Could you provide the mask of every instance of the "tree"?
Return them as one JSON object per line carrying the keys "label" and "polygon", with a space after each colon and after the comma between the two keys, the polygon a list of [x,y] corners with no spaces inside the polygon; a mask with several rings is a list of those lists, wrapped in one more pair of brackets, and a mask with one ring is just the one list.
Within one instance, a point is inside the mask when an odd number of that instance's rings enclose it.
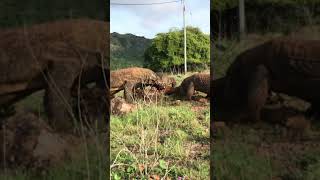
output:
{"label": "tree", "polygon": [[[183,68],[184,63],[183,34],[182,30],[175,29],[171,29],[168,33],[160,33],[156,35],[152,42],[151,46],[146,50],[145,55],[145,65],[150,68],[156,71],[162,70],[163,71],[177,71],[181,72]],[[188,67],[192,70],[199,68],[203,68],[209,66],[210,62],[210,40],[209,36],[201,32],[199,28],[192,27],[188,26],[187,29],[187,59]]]}

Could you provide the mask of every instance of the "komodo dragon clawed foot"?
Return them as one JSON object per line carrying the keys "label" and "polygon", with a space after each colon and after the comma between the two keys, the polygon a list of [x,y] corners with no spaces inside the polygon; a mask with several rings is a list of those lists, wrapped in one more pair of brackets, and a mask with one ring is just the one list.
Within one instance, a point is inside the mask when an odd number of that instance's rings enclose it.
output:
{"label": "komodo dragon clawed foot", "polygon": [[125,100],[129,103],[133,103],[134,101],[134,95],[133,90],[135,86],[135,83],[134,82],[126,81],[124,85],[124,96]]}

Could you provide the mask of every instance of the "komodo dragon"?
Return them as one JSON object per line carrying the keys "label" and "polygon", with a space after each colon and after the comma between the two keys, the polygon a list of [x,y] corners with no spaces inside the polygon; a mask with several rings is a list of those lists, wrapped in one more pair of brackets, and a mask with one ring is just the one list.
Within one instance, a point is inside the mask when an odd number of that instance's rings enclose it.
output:
{"label": "komodo dragon", "polygon": [[171,91],[166,93],[167,95],[174,94],[187,98],[189,100],[191,100],[193,95],[195,91],[199,91],[207,94],[207,97],[210,97],[210,74],[206,73],[198,73],[193,75],[192,75],[184,79],[180,85]]}
{"label": "komodo dragon", "polygon": [[298,40],[283,38],[278,38],[266,42],[254,48],[247,50],[239,55],[227,70],[225,86],[223,93],[225,102],[230,107],[245,107],[248,113],[248,118],[255,121],[259,121],[261,109],[265,103],[270,91],[279,92],[300,98],[310,102],[313,110],[320,110],[320,41],[312,40]]}
{"label": "komodo dragon", "polygon": [[162,90],[167,88],[170,83],[170,87],[175,86],[175,80],[174,82],[168,81],[172,79],[170,79],[165,76],[159,77],[156,73],[149,69],[137,67],[129,67],[131,68],[126,68],[113,71],[111,71],[110,77],[110,92],[111,96],[123,90],[124,90],[124,96],[126,101],[129,102],[133,102],[134,98],[134,94],[133,92],[135,88],[138,88],[144,86],[153,86],[157,88],[158,90]]}
{"label": "komodo dragon", "polygon": [[84,85],[90,82],[95,82],[101,86],[106,87],[104,82],[109,80],[109,70],[105,63],[109,56],[109,22],[86,19],[76,19],[72,20],[63,20],[34,25],[27,27],[4,29],[0,31],[0,107],[5,107],[25,97],[38,90],[45,89],[45,95],[44,100],[50,123],[59,131],[71,130],[71,119],[72,115],[70,106],[71,90],[77,88],[79,84]]}

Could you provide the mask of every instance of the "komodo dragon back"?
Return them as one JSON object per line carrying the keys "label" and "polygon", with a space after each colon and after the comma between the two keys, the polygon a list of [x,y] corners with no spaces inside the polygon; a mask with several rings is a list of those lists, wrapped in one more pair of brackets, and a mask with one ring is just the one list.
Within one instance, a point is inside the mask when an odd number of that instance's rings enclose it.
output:
{"label": "komodo dragon back", "polygon": [[166,94],[170,95],[171,94],[179,94],[182,96],[187,95],[190,89],[190,85],[192,85],[194,90],[199,91],[205,93],[209,96],[210,96],[210,74],[206,73],[198,73],[193,75],[192,75],[184,79],[180,85],[171,91],[167,92]]}
{"label": "komodo dragon back", "polygon": [[[27,81],[33,79],[48,66],[48,61],[65,61],[75,59],[73,58],[79,59],[79,55],[84,57],[80,59],[86,59],[85,54],[89,53],[94,54],[99,53],[104,57],[109,58],[109,45],[108,41],[109,23],[102,21],[87,19],[75,19],[73,20],[63,20],[34,25],[27,27],[12,28],[1,30],[0,35],[1,39],[0,44],[0,83]],[[85,62],[87,64],[92,62]]]}
{"label": "komodo dragon back", "polygon": [[274,40],[272,44],[277,52],[276,53],[284,62],[289,68],[302,75],[316,78],[320,78],[320,40],[305,40],[285,39],[279,40]]}
{"label": "komodo dragon back", "polygon": [[[62,132],[72,131],[72,118],[70,115],[71,109],[65,104],[72,104],[72,92],[76,85],[85,85],[92,82],[96,82],[100,86],[102,82],[108,74],[108,67],[103,64],[109,56],[109,22],[87,19],[69,19],[67,20],[60,20],[28,26],[0,30],[0,96],[0,106],[4,107],[14,103],[31,94],[41,89],[45,90],[44,102],[49,121],[56,129]],[[56,93],[58,88],[59,93]]]}
{"label": "komodo dragon back", "polygon": [[149,69],[136,67],[131,67],[129,68],[128,68],[117,70],[111,72],[111,88],[118,88],[122,86],[125,82],[146,82],[150,80],[151,81],[155,81],[157,80],[157,76],[156,73]]}
{"label": "komodo dragon back", "polygon": [[185,89],[187,88],[189,83],[192,82],[193,82],[195,90],[198,91],[205,93],[209,95],[210,91],[210,74],[206,73],[198,73],[191,76],[190,76],[184,80],[183,81],[181,84],[182,87],[183,85],[183,89]]}

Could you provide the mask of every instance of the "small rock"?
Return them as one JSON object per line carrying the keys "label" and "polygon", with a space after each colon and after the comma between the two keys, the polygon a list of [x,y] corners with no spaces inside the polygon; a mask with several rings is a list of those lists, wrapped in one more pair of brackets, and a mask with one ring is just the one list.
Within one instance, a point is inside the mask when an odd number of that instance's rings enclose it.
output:
{"label": "small rock", "polygon": [[181,105],[181,100],[177,100],[173,102],[173,106],[174,105],[178,106]]}
{"label": "small rock", "polygon": [[111,108],[112,114],[117,115],[121,115],[126,114],[133,111],[135,108],[136,110],[136,106],[132,104],[127,103],[123,98],[119,97],[116,97],[111,100]]}

